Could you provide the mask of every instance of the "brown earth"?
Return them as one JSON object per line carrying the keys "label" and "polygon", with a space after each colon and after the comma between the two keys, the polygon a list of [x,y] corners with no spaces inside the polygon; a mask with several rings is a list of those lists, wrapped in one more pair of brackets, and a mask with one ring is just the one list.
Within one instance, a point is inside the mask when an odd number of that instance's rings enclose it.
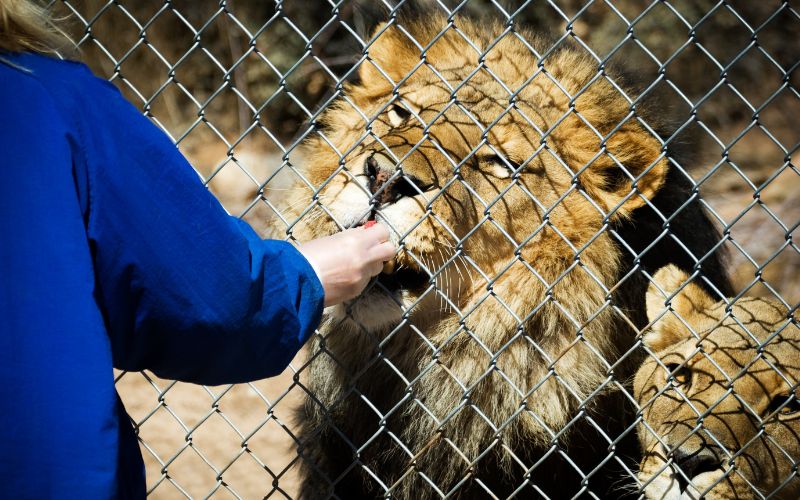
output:
{"label": "brown earth", "polygon": [[[277,377],[252,383],[230,386],[208,387],[165,381],[143,373],[125,373],[118,381],[117,386],[131,417],[138,425],[147,474],[147,487],[153,498],[206,497],[212,495],[223,498],[293,498],[297,484],[293,435],[295,427],[293,410],[300,400],[304,389],[293,381],[294,370],[290,368]],[[301,366],[302,359],[296,359],[292,366]]]}
{"label": "brown earth", "polygon": [[701,192],[710,210],[730,232],[731,241],[727,244],[730,267],[735,289],[750,295],[757,295],[785,301],[793,308],[800,300],[800,250],[796,238],[792,241],[792,233],[800,223],[800,171],[797,167],[800,156],[796,155],[792,162],[781,167],[782,162],[762,162],[740,167],[741,174],[729,166],[721,168],[718,174],[712,176]]}

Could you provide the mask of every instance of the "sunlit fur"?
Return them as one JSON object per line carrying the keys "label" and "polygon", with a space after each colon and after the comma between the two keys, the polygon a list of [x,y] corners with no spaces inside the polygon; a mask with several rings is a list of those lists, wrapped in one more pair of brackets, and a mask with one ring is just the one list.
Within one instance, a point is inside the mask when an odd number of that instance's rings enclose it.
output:
{"label": "sunlit fur", "polygon": [[[800,497],[800,481],[792,471],[800,456],[800,412],[794,413],[795,403],[775,412],[769,408],[775,397],[798,392],[797,385],[800,380],[800,331],[782,304],[758,298],[740,298],[729,307],[726,301],[716,301],[694,283],[685,286],[671,301],[671,312],[665,306],[665,301],[689,279],[687,274],[671,266],[658,272],[648,293],[647,310],[654,327],[643,339],[655,353],[638,371],[635,381],[635,397],[641,406],[645,424],[639,426],[639,436],[645,453],[639,476],[648,499],[701,498],[716,499],[764,497],[794,499]],[[718,462],[719,468],[696,474],[682,493],[672,457],[675,452],[693,456],[707,455],[711,463]],[[683,370],[676,378],[671,378],[667,365]]]}
{"label": "sunlit fur", "polygon": [[[474,23],[457,17],[460,33],[451,29],[438,37],[447,20],[434,15],[423,22],[378,27],[359,70],[360,82],[346,86],[344,94],[321,115],[322,130],[305,141],[301,173],[314,189],[295,190],[298,221],[291,232],[300,242],[364,222],[371,210],[365,159],[374,154],[383,167],[417,177],[427,192],[378,205],[377,220],[391,228],[393,240],[401,245],[397,266],[434,275],[432,286],[389,294],[376,283],[356,301],[327,310],[320,334],[313,344],[300,445],[305,477],[304,494],[314,498],[333,485],[354,499],[356,486],[374,495],[388,488],[403,499],[436,495],[431,482],[445,493],[462,481],[488,474],[487,482],[525,473],[532,456],[520,450],[546,450],[555,434],[575,416],[582,401],[589,415],[603,415],[602,397],[620,384],[610,383],[609,367],[633,344],[634,332],[619,310],[637,312],[630,302],[615,310],[610,302],[636,282],[632,277],[619,289],[609,291],[630,267],[606,227],[636,219],[636,212],[664,186],[668,167],[660,141],[639,122],[623,92],[598,73],[597,63],[580,50],[561,48],[540,61],[527,44],[541,51],[551,46],[524,29],[498,38],[506,28],[495,22]],[[625,378],[624,363],[615,367],[615,375]],[[318,204],[304,212],[313,194]],[[524,167],[516,172],[504,159]],[[604,457],[608,443],[597,443]]]}

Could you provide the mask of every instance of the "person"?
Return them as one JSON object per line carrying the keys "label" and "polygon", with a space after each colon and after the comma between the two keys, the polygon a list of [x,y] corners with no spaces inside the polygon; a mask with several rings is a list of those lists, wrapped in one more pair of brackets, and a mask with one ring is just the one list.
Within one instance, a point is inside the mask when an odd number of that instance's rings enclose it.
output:
{"label": "person", "polygon": [[247,224],[226,214],[170,140],[120,95],[114,86],[92,75],[84,65],[51,57],[62,39],[42,9],[32,1],[0,1],[0,150],[2,157],[0,188],[0,365],[0,498],[80,497],[85,498],[142,498],[145,494],[144,467],[136,435],[115,390],[112,367],[132,371],[149,370],[164,378],[209,385],[246,382],[276,375],[284,369],[319,323],[323,307],[356,297],[395,251],[384,225],[352,229],[296,247],[289,242],[261,240]]}

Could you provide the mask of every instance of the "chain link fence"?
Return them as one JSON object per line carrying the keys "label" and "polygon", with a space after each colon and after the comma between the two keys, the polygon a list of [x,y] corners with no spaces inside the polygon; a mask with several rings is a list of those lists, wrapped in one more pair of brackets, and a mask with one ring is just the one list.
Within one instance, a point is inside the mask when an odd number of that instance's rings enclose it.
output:
{"label": "chain link fence", "polygon": [[312,1],[147,1],[55,0],[52,7],[69,18],[84,61],[114,84],[174,140],[231,214],[244,218],[265,236],[303,240],[376,219],[388,225],[401,252],[357,302],[328,310],[317,335],[285,373],[275,379],[228,387],[201,387],[161,380],[148,373],[117,373],[117,386],[139,435],[147,469],[148,493],[156,497],[395,498],[700,498],[795,498],[799,495],[800,425],[797,307],[800,296],[800,250],[793,235],[800,221],[800,92],[800,11],[794,2],[549,0]]}

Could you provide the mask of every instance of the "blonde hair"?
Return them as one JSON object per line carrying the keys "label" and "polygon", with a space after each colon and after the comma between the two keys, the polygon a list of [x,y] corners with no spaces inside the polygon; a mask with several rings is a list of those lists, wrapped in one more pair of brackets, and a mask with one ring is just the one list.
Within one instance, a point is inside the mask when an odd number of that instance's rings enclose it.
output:
{"label": "blonde hair", "polygon": [[73,51],[75,47],[74,43],[63,29],[59,26],[60,20],[53,17],[51,9],[34,0],[0,0],[0,52],[33,52],[55,56],[64,55]]}

